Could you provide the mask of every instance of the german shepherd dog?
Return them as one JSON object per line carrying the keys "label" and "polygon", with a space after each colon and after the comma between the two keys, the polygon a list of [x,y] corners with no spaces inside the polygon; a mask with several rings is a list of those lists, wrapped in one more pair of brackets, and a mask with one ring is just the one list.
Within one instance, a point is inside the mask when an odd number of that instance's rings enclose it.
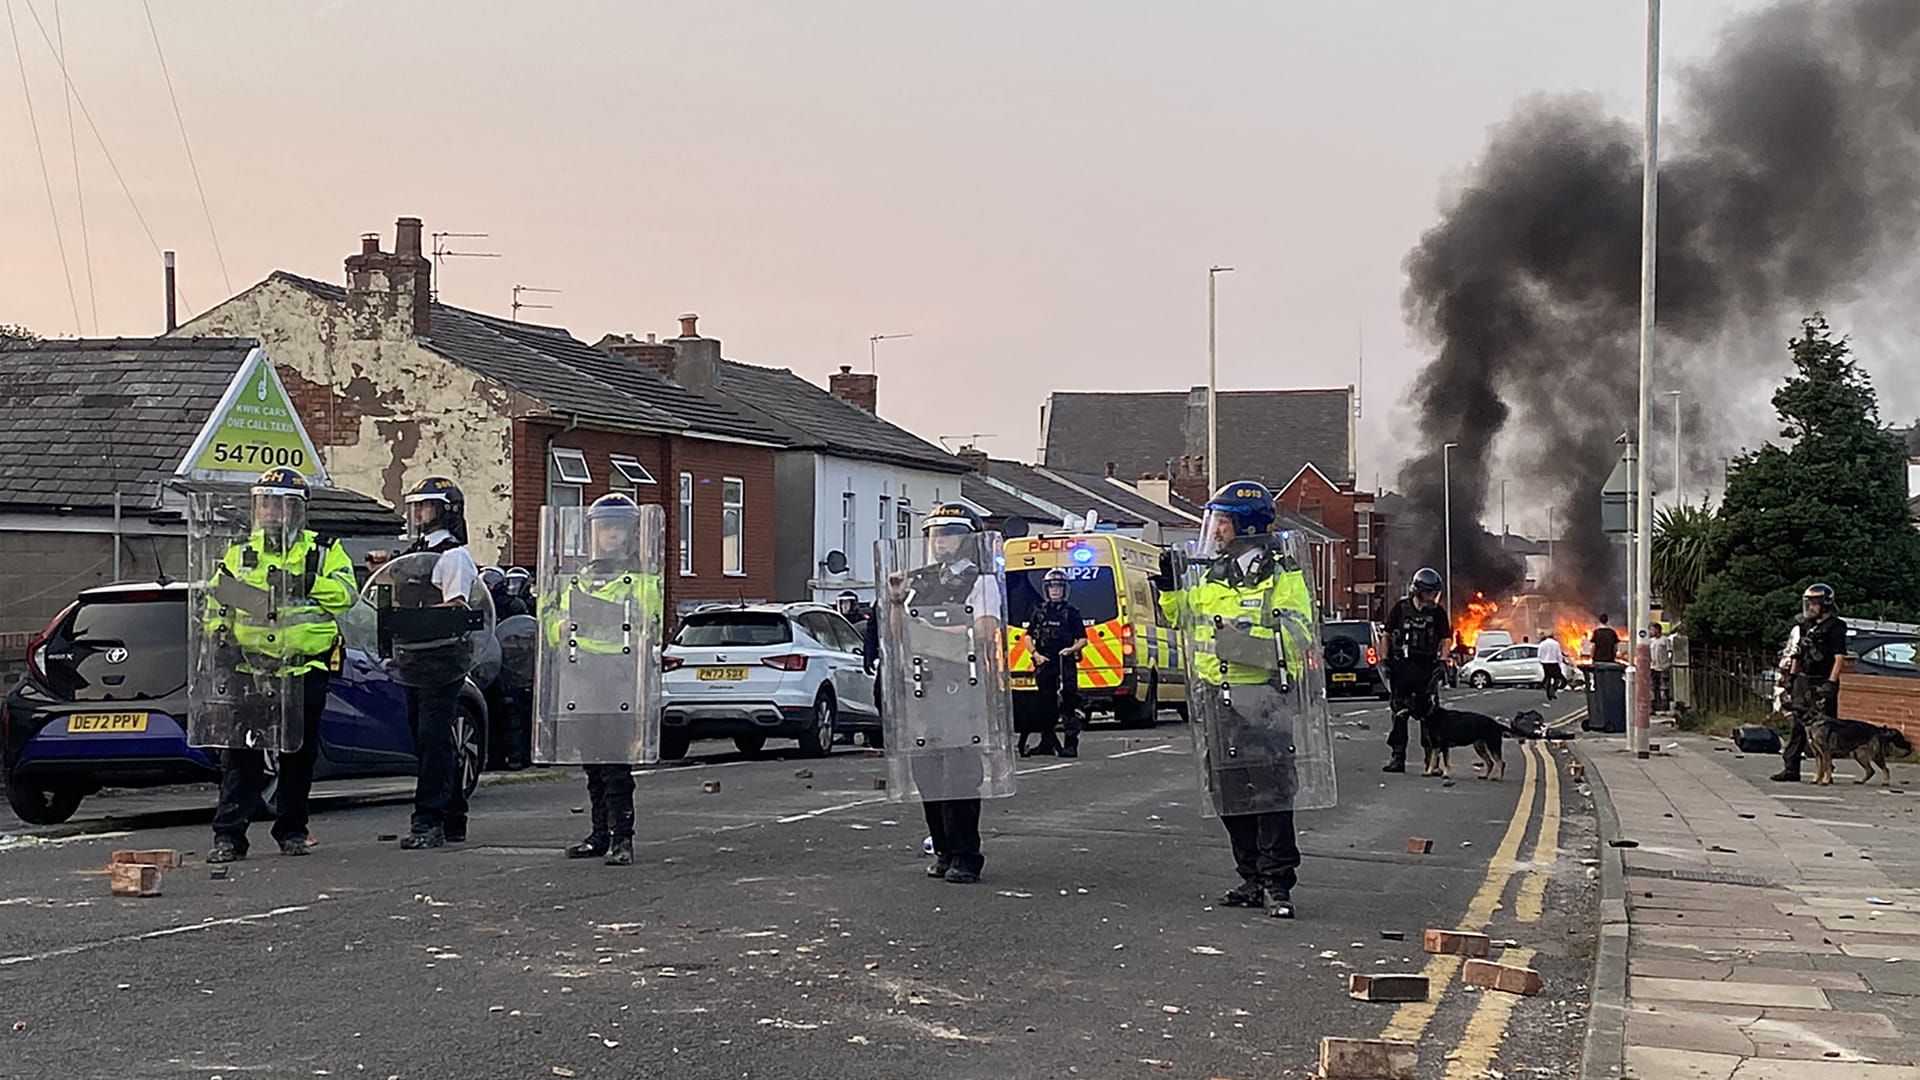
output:
{"label": "german shepherd dog", "polygon": [[1835,761],[1850,756],[1864,768],[1865,774],[1854,782],[1864,785],[1873,778],[1876,766],[1884,775],[1882,786],[1891,784],[1891,771],[1886,762],[1891,750],[1910,754],[1914,747],[1899,729],[1855,721],[1820,717],[1806,724],[1807,743],[1816,761],[1814,784],[1832,785]]}
{"label": "german shepherd dog", "polygon": [[1504,779],[1505,764],[1501,754],[1502,738],[1511,734],[1509,729],[1493,717],[1473,712],[1446,708],[1430,697],[1421,703],[1427,708],[1413,715],[1421,722],[1421,743],[1426,755],[1422,776],[1440,776],[1451,782],[1449,749],[1471,746],[1485,766],[1481,778],[1496,781]]}

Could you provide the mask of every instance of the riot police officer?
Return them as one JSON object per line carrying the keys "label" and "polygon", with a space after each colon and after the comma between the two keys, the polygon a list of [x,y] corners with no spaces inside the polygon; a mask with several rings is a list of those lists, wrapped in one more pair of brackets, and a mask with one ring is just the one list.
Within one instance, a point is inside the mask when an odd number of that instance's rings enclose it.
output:
{"label": "riot police officer", "polygon": [[524,567],[514,566],[504,573],[500,591],[495,593],[496,617],[503,620],[516,615],[533,615],[535,606],[531,588],[531,575]]}
{"label": "riot police officer", "polygon": [[1437,682],[1443,678],[1447,652],[1453,633],[1448,615],[1439,599],[1444,585],[1440,574],[1428,566],[1416,571],[1407,594],[1390,610],[1385,626],[1388,648],[1388,672],[1391,695],[1392,722],[1388,740],[1390,759],[1383,771],[1404,774],[1410,717],[1424,717],[1435,700]]}
{"label": "riot police officer", "polygon": [[1792,782],[1800,780],[1800,763],[1808,748],[1807,723],[1819,720],[1837,718],[1837,700],[1841,665],[1847,651],[1847,626],[1839,616],[1836,593],[1830,585],[1815,582],[1803,592],[1803,608],[1798,620],[1799,633],[1790,667],[1791,682],[1787,697],[1792,723],[1791,735],[1783,750],[1783,769],[1770,778],[1775,781]]}
{"label": "riot police officer", "polygon": [[1219,899],[1225,907],[1263,907],[1269,916],[1292,919],[1299,855],[1293,809],[1313,805],[1321,789],[1331,792],[1331,750],[1325,739],[1325,690],[1308,677],[1307,660],[1314,652],[1316,618],[1311,595],[1299,560],[1272,532],[1277,512],[1269,489],[1254,481],[1237,481],[1223,486],[1208,500],[1195,562],[1186,567],[1169,551],[1155,580],[1163,613],[1188,637],[1191,713],[1209,800],[1228,831],[1241,883]]}
{"label": "riot police officer", "polygon": [[[1010,748],[993,718],[1004,720],[1007,708],[1001,623],[1002,599],[998,568],[987,564],[987,538],[980,516],[962,503],[937,505],[922,522],[929,562],[915,569],[889,573],[884,600],[897,637],[882,633],[883,664],[896,687],[912,687],[884,714],[891,767],[904,760],[907,781],[920,795],[935,857],[927,875],[960,885],[977,882],[984,864],[979,831],[982,798],[1011,793]],[[911,623],[916,614],[945,620],[938,625]]]}
{"label": "riot police officer", "polygon": [[[300,856],[308,854],[308,808],[313,765],[320,741],[319,726],[332,673],[338,669],[340,634],[334,617],[354,604],[355,580],[351,561],[343,547],[305,527],[309,482],[293,468],[277,467],[265,471],[252,488],[253,530],[227,547],[208,592],[219,595],[222,577],[264,595],[287,599],[269,612],[247,613],[211,603],[203,614],[211,640],[226,642],[244,657],[238,667],[272,679],[292,677],[302,733],[299,749],[279,754],[278,813],[271,832],[283,855]],[[231,862],[247,856],[247,826],[260,801],[265,781],[264,754],[252,747],[227,747],[223,751],[221,789],[213,823],[214,841],[206,860],[211,863]]]}
{"label": "riot police officer", "polygon": [[[663,621],[663,583],[659,574],[640,572],[640,507],[623,493],[610,493],[595,500],[584,514],[590,560],[563,585],[564,591],[542,613],[547,647],[559,651],[564,640],[579,667],[600,669],[575,672],[571,677],[578,684],[601,684],[618,693],[632,693],[638,672],[657,669],[657,657],[633,657],[634,641],[657,642]],[[566,849],[568,859],[603,857],[608,866],[625,866],[633,863],[634,793],[633,761],[594,762],[584,764],[591,809],[592,830],[586,838]],[[623,613],[619,620],[594,620],[587,610],[635,612],[651,626],[652,634],[631,635]],[[543,700],[543,720],[560,712],[556,703]]]}
{"label": "riot police officer", "polygon": [[[1067,572],[1057,567],[1046,571],[1042,580],[1043,601],[1029,619],[1025,628],[1034,657],[1036,689],[1031,696],[1036,702],[1041,734],[1040,744],[1031,753],[1046,756],[1077,757],[1081,726],[1077,710],[1078,657],[1088,644],[1084,620],[1078,609],[1068,601],[1070,586]],[[1065,745],[1057,741],[1055,727],[1064,719]],[[1027,757],[1026,740],[1030,732],[1021,730],[1019,752]]]}
{"label": "riot police officer", "polygon": [[[415,805],[409,833],[399,845],[408,850],[435,848],[467,839],[468,809],[454,727],[460,689],[466,675],[440,685],[407,687],[407,697],[418,759]],[[405,553],[431,552],[440,556],[432,570],[431,585],[439,590],[441,606],[466,607],[479,572],[468,550],[463,493],[451,479],[432,475],[413,486],[405,496],[411,544]]]}

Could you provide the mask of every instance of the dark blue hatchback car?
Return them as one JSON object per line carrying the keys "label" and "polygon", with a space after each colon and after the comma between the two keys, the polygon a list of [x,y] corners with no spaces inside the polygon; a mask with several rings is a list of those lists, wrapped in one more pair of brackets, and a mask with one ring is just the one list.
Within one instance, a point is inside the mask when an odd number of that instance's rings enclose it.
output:
{"label": "dark blue hatchback car", "polygon": [[[86,590],[29,644],[27,674],[0,706],[0,770],[11,809],[27,824],[55,825],[72,817],[84,799],[105,787],[143,787],[218,779],[217,752],[190,747],[185,740],[188,613],[186,584],[154,582],[105,586]],[[356,640],[349,620],[345,670],[334,679],[322,721],[315,779],[414,774],[416,761],[403,688],[379,668],[372,641]],[[482,693],[470,683],[463,688],[457,724],[464,784],[471,794],[486,759],[487,708]]]}

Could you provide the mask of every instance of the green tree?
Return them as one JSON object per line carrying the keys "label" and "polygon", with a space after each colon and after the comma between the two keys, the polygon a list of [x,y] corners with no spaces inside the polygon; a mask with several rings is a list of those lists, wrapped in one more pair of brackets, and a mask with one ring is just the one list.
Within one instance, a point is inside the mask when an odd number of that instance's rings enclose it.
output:
{"label": "green tree", "polygon": [[1704,504],[1663,508],[1656,513],[1654,533],[1651,543],[1651,583],[1669,617],[1678,617],[1694,601],[1711,570],[1713,533],[1717,523],[1716,515]]}
{"label": "green tree", "polygon": [[1876,396],[1869,378],[1854,364],[1846,338],[1835,338],[1823,315],[1803,320],[1801,335],[1789,342],[1795,372],[1772,397],[1788,446],[1768,444],[1735,460],[1713,534],[1710,563],[1714,570],[1686,615],[1689,632],[1707,641],[1777,643],[1798,608],[1800,591],[1811,582],[1824,581],[1836,588],[1844,612],[1860,617],[1910,619],[1920,610],[1920,537],[1907,512],[1904,438],[1880,423]]}

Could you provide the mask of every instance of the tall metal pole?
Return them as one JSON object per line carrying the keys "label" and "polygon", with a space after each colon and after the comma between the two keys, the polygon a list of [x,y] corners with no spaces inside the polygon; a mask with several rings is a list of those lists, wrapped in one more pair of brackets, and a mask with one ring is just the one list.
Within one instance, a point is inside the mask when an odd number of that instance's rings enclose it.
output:
{"label": "tall metal pole", "polygon": [[1504,550],[1508,545],[1508,538],[1509,532],[1507,514],[1506,496],[1507,490],[1507,481],[1503,479],[1500,483],[1501,499],[1501,521],[1502,529],[1501,546]]}
{"label": "tall metal pole", "polygon": [[1207,444],[1207,471],[1209,492],[1217,490],[1219,482],[1217,436],[1218,432],[1217,381],[1216,288],[1217,275],[1222,272],[1231,272],[1233,268],[1215,265],[1209,268],[1208,295],[1208,369],[1207,402],[1208,429]]}
{"label": "tall metal pole", "polygon": [[1455,441],[1443,444],[1443,474],[1445,575],[1444,580],[1446,612],[1450,621],[1455,616],[1451,601],[1453,578],[1451,553],[1452,547],[1450,460],[1450,452],[1459,445]]}
{"label": "tall metal pole", "polygon": [[1651,561],[1649,520],[1652,512],[1650,465],[1645,451],[1651,424],[1655,313],[1659,92],[1660,0],[1647,0],[1645,113],[1643,137],[1643,223],[1642,238],[1638,431],[1640,452],[1636,456],[1638,525],[1635,554],[1636,578],[1632,617],[1635,664],[1630,669],[1629,698],[1631,705],[1630,744],[1638,758],[1648,758],[1651,714],[1650,645],[1645,632],[1651,605],[1650,573]]}
{"label": "tall metal pole", "polygon": [[1681,410],[1683,390],[1669,390],[1666,394],[1673,399],[1674,416],[1673,449],[1673,498],[1676,507],[1684,502],[1681,469]]}

